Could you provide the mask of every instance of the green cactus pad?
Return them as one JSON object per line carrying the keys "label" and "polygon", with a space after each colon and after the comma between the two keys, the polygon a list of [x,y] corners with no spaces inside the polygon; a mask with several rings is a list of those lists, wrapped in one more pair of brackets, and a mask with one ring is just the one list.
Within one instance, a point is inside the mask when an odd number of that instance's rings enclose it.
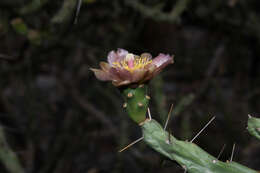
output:
{"label": "green cactus pad", "polygon": [[130,118],[139,124],[144,121],[145,121],[146,117],[146,114],[148,106],[149,100],[149,96],[146,95],[147,91],[147,85],[140,85],[139,87],[135,88],[127,88],[122,90],[122,95],[124,96],[125,102],[124,106]]}
{"label": "green cactus pad", "polygon": [[256,118],[251,116],[249,116],[248,123],[248,130],[250,134],[254,136],[258,139],[260,140],[260,118]]}
{"label": "green cactus pad", "polygon": [[220,161],[215,157],[209,154],[195,144],[187,141],[178,140],[173,136],[163,129],[159,123],[154,120],[148,120],[143,123],[142,127],[142,131],[144,136],[144,141],[151,147],[158,152],[172,160],[174,160],[177,162],[185,169],[190,173],[258,173],[251,169],[239,164],[235,162],[224,162]]}

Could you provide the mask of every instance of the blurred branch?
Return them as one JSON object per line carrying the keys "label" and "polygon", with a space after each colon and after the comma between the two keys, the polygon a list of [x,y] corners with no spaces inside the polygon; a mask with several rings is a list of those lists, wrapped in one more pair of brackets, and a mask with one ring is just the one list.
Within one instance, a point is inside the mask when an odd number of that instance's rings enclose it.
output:
{"label": "blurred branch", "polygon": [[128,1],[126,0],[126,4],[127,4],[133,8],[138,11],[145,16],[150,17],[157,20],[165,21],[176,22],[177,20],[180,16],[185,10],[190,0],[179,0],[176,4],[175,6],[170,13],[165,13],[161,11],[161,8],[156,7],[152,8],[144,5],[135,0]]}
{"label": "blurred branch", "polygon": [[3,60],[9,61],[13,61],[17,59],[16,57],[2,54],[0,54],[0,59]]}
{"label": "blurred branch", "polygon": [[34,12],[38,10],[50,0],[32,0],[30,3],[22,7],[19,11],[21,14],[26,14]]}
{"label": "blurred branch", "polygon": [[26,1],[24,0],[1,0],[0,3],[0,5],[6,6],[17,7],[23,5],[23,3]]}
{"label": "blurred branch", "polygon": [[213,75],[220,63],[220,61],[222,58],[223,52],[224,54],[225,46],[223,42],[221,42],[219,46],[216,48],[215,53],[210,64],[209,65],[209,66],[206,72],[206,76],[209,78]]}
{"label": "blurred branch", "polygon": [[110,130],[113,135],[117,135],[118,133],[118,131],[113,124],[109,118],[102,112],[97,109],[90,103],[87,100],[80,96],[80,95],[75,89],[71,91],[72,96],[78,104],[80,106],[86,111],[90,113],[95,116]]}
{"label": "blurred branch", "polygon": [[163,91],[162,93],[163,89],[164,82],[161,76],[157,76],[153,81],[152,79],[151,86],[153,91],[154,89],[153,96],[156,108],[158,110],[160,118],[160,121],[164,124],[166,120],[168,112],[165,110],[166,100],[165,94]]}
{"label": "blurred branch", "polygon": [[53,143],[52,145],[47,152],[48,154],[45,158],[45,163],[44,165],[39,172],[40,173],[44,173],[55,172],[57,171],[53,171],[59,164],[59,163],[63,161],[65,152],[66,153],[69,152],[74,149],[78,145],[73,145],[68,147],[69,140],[71,140],[68,134],[71,128],[76,126],[77,123],[72,120],[72,115],[71,117],[69,114],[65,115],[64,120],[61,122],[60,127],[57,127],[59,132],[54,139]]}
{"label": "blurred branch", "polygon": [[249,91],[249,93],[247,95],[247,99],[251,99],[256,96],[259,95],[260,95],[260,89],[254,89],[256,90]]}
{"label": "blurred branch", "polygon": [[191,93],[192,94],[189,94],[185,96],[183,96],[175,107],[173,111],[173,115],[176,117],[186,109],[186,107],[193,103],[194,99],[195,99],[195,95]]}
{"label": "blurred branch", "polygon": [[23,173],[25,172],[20,162],[19,161],[18,157],[16,155],[11,149],[8,144],[5,137],[3,128],[0,125],[0,159],[3,164],[10,173]]}
{"label": "blurred branch", "polygon": [[51,20],[52,23],[61,24],[59,23],[64,23],[64,22],[69,20],[73,13],[77,4],[77,0],[64,0],[63,4],[61,8],[58,12]]}
{"label": "blurred branch", "polygon": [[78,18],[81,6],[82,2],[82,0],[77,0],[77,7],[74,21],[74,24],[77,24],[78,20]]}
{"label": "blurred branch", "polygon": [[110,130],[107,131],[110,131],[112,135],[117,136],[118,134],[118,130],[113,124],[111,120],[101,111],[94,106],[84,98],[83,98],[77,90],[77,87],[72,86],[74,82],[68,83],[64,81],[61,81],[62,86],[59,87],[65,87],[68,92],[69,90],[69,93],[71,96],[82,109],[87,112],[93,115],[94,116]]}
{"label": "blurred branch", "polygon": [[206,76],[199,90],[196,94],[192,94],[192,93],[182,97],[175,107],[173,111],[173,113],[176,117],[177,116],[182,112],[189,106],[201,97],[207,90],[209,86],[213,76],[221,61],[223,57],[223,54],[225,50],[225,43],[223,40],[216,49],[214,55],[211,60],[209,64],[208,68],[205,73],[205,77]]}
{"label": "blurred branch", "polygon": [[259,19],[260,19],[258,14],[254,13],[255,12],[250,12],[249,18],[246,24],[246,28],[247,27],[244,31],[246,33],[248,33],[248,31],[252,33],[252,35],[253,35],[258,38],[259,41],[260,39],[260,31],[259,33],[260,26]]}
{"label": "blurred branch", "polygon": [[47,35],[47,33],[33,29],[29,28],[22,18],[16,18],[11,21],[11,24],[15,32],[26,37],[32,44],[36,45],[40,45],[43,39],[47,40],[49,39]]}
{"label": "blurred branch", "polygon": [[219,66],[221,62],[222,58],[223,60],[223,55],[225,51],[225,41],[227,40],[222,40],[219,45],[216,49],[214,54],[213,57],[212,57],[207,70],[205,74],[206,77],[200,88],[200,89],[196,97],[198,97],[202,96],[204,92],[208,89],[210,82],[212,79],[212,77]]}

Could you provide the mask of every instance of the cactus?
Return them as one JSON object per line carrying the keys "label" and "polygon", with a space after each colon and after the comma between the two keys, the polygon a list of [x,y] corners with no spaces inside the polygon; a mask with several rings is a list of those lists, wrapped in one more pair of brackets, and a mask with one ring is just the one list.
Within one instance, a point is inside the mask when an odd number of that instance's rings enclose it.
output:
{"label": "cactus", "polygon": [[141,126],[144,137],[144,142],[158,152],[172,160],[176,161],[186,170],[190,173],[256,173],[258,172],[251,169],[232,161],[230,162],[224,162],[220,161],[215,157],[211,155],[199,147],[195,144],[187,141],[182,141],[177,139],[173,136],[163,129],[159,123],[152,119],[153,120],[146,120]]}
{"label": "cactus", "polygon": [[256,118],[249,115],[248,124],[248,128],[247,128],[249,132],[252,136],[254,136],[258,139],[260,140],[260,118]]}
{"label": "cactus", "polygon": [[147,85],[141,84],[143,85],[140,85],[136,88],[126,88],[121,90],[122,94],[124,98],[125,102],[123,106],[126,110],[131,119],[135,121],[135,122],[139,124],[146,120],[146,114],[150,97],[147,94]]}
{"label": "cactus", "polygon": [[173,57],[168,54],[163,54],[161,53],[156,57],[152,59],[152,55],[148,53],[143,53],[139,56],[129,52],[123,49],[119,49],[116,51],[109,51],[107,59],[108,63],[104,62],[100,62],[100,69],[90,68],[94,73],[97,78],[102,81],[112,81],[112,84],[120,89],[125,101],[124,107],[132,119],[139,124],[145,121],[146,117],[145,117],[150,97],[146,95],[147,87],[147,83],[155,76],[160,73],[163,68],[170,64],[174,63]]}
{"label": "cactus", "polygon": [[[231,160],[224,163],[208,153],[195,144],[191,142],[179,140],[163,129],[159,123],[150,118],[146,120],[146,114],[148,107],[150,97],[147,94],[147,84],[149,80],[161,71],[164,67],[173,62],[173,56],[162,54],[160,54],[155,58],[151,60],[151,55],[146,53],[141,55],[140,57],[133,54],[129,54],[128,51],[122,49],[118,49],[117,52],[111,51],[108,55],[108,63],[101,62],[100,65],[101,69],[97,69],[91,68],[91,69],[99,80],[104,81],[112,81],[112,84],[119,88],[123,97],[124,97],[125,102],[123,106],[126,110],[130,118],[140,125],[144,136],[140,138],[126,147],[119,151],[120,152],[133,145],[139,141],[144,140],[146,144],[158,152],[172,160],[174,160],[179,163],[182,167],[190,173],[256,173],[258,172]],[[253,135],[260,139],[260,119],[249,116],[248,127],[248,131]],[[193,95],[189,99],[193,100]]]}

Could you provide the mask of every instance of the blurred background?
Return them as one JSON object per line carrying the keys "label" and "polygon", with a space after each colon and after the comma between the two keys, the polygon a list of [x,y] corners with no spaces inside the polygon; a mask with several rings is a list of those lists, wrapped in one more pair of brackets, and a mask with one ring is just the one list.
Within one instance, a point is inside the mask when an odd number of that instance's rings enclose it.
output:
{"label": "blurred background", "polygon": [[236,144],[233,160],[260,171],[260,143],[249,135],[246,128],[248,114],[259,117],[260,107],[260,12],[259,14],[260,2],[256,0],[220,0],[216,1],[188,0],[61,0],[0,0],[0,154],[0,173],[73,173],[141,173],[145,172],[180,173],[185,172],[180,166],[157,153],[141,142],[119,154],[118,150],[142,136],[139,126],[131,121],[122,108],[123,101],[117,89],[110,84],[98,81],[88,68],[93,67],[98,68],[100,61],[106,61],[107,53],[118,48],[123,48],[136,54],[150,52],[154,57],[161,53],[175,54],[175,63],[169,66],[158,76],[151,81],[149,94],[151,98],[150,109],[154,118],[163,124],[172,103],[174,110],[167,129],[178,138],[184,140],[191,140],[213,116],[217,117],[210,125],[194,142],[214,156],[218,156],[222,147],[227,146],[219,159],[225,161],[230,159],[233,144]]}

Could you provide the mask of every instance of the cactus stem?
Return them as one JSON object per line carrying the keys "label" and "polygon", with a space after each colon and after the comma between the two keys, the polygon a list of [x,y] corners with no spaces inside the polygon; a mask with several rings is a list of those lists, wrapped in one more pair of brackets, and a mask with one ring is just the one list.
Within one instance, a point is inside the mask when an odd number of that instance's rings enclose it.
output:
{"label": "cactus stem", "polygon": [[133,96],[133,92],[132,94],[131,92],[127,94],[128,99],[129,98],[132,98]]}
{"label": "cactus stem", "polygon": [[126,108],[127,107],[127,103],[124,103],[123,106],[123,108]]}
{"label": "cactus stem", "polygon": [[132,88],[130,87],[126,88],[122,88],[121,92],[123,96],[125,101],[127,104],[126,111],[132,120],[139,124],[140,123],[144,121],[145,121],[146,117],[147,108],[149,103],[149,100],[145,98],[147,90],[147,85],[143,85],[143,87],[142,88],[136,87],[138,88]]}
{"label": "cactus stem", "polygon": [[213,156],[212,156],[202,149],[195,144],[190,142],[186,142],[177,139],[173,136],[169,136],[173,144],[169,145],[165,143],[165,140],[169,138],[167,131],[163,130],[163,128],[159,123],[154,120],[150,120],[145,122],[142,126],[142,130],[144,137],[144,142],[158,152],[162,154],[170,159],[175,161],[182,165],[183,169],[190,173],[256,173],[258,172],[251,169],[232,161],[227,161],[227,163],[218,160]]}

